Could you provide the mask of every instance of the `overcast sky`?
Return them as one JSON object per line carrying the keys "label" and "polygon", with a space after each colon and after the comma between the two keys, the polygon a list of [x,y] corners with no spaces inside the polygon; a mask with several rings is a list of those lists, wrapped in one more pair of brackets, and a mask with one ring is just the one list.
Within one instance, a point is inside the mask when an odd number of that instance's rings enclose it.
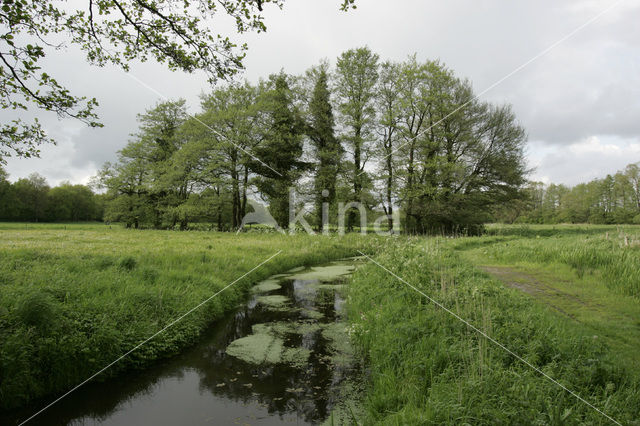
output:
{"label": "overcast sky", "polygon": [[[483,95],[482,99],[500,103],[511,103],[529,136],[527,155],[533,179],[571,185],[615,172],[640,159],[640,0],[542,1],[483,0],[451,1],[401,0],[357,0],[358,9],[347,13],[338,11],[340,0],[287,0],[284,9],[266,8],[267,33],[244,35],[235,39],[249,44],[243,77],[253,81],[283,69],[289,73],[301,73],[325,57],[332,62],[344,50],[367,45],[384,59],[401,61],[414,52],[420,60],[439,58],[460,76],[471,79],[477,93],[481,93],[532,59],[537,58]],[[192,113],[198,112],[199,94],[209,88],[203,75],[174,73],[155,63],[133,64],[130,76],[115,67],[98,68],[87,65],[81,52],[72,48],[46,57],[46,65],[54,76],[78,95],[96,96],[100,104],[99,113],[105,128],[91,129],[69,119],[60,121],[54,116],[36,113],[49,133],[58,141],[58,145],[44,148],[40,159],[9,159],[6,168],[14,181],[37,170],[53,185],[65,180],[84,184],[105,161],[112,161],[136,129],[136,115],[162,99],[158,93],[169,98],[186,98]],[[613,5],[615,6],[562,42],[555,44]],[[222,30],[231,29],[226,23],[219,23]],[[551,46],[555,46],[542,56],[537,56]]]}

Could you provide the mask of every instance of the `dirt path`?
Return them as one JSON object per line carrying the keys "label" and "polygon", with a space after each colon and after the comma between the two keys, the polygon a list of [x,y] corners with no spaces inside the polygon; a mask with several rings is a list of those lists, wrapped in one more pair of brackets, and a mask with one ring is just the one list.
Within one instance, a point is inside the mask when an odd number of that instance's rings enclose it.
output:
{"label": "dirt path", "polygon": [[[515,288],[535,297],[554,309],[571,318],[579,322],[575,315],[559,305],[578,305],[580,310],[590,309],[597,310],[603,307],[602,305],[585,300],[575,295],[567,293],[552,287],[544,283],[534,276],[517,270],[507,266],[480,266],[480,268],[502,282],[509,287]],[[556,300],[562,303],[553,303]]]}
{"label": "dirt path", "polygon": [[511,266],[479,265],[477,266],[509,287],[517,289],[529,295],[533,298],[592,331],[596,335],[603,337],[611,344],[614,350],[633,365],[637,365],[640,360],[640,320],[636,315],[623,312],[615,302],[606,302],[581,295],[577,295],[555,287],[554,284],[577,284],[547,274],[535,275],[531,272],[524,272]]}

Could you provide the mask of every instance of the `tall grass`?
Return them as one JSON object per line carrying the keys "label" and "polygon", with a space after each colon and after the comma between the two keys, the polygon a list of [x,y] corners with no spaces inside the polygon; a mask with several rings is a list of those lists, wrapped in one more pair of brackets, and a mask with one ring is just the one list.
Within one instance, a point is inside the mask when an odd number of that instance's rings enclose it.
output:
{"label": "tall grass", "polygon": [[[350,286],[348,307],[352,336],[370,368],[369,386],[365,402],[366,424],[607,424],[606,418],[477,333],[373,263],[357,271]],[[453,241],[442,239],[415,239],[390,245],[375,260],[480,329],[617,420],[631,423],[640,417],[640,383],[616,364],[606,344],[595,336],[587,334],[573,322],[535,303],[516,290],[507,288],[461,260],[453,247]]]}
{"label": "tall grass", "polygon": [[196,340],[203,330],[241,300],[250,285],[268,276],[297,266],[314,264],[357,254],[356,249],[371,250],[376,243],[375,239],[352,235],[341,238],[300,235],[288,236],[277,234],[228,234],[205,232],[182,232],[125,230],[116,226],[78,225],[28,226],[3,224],[0,228],[0,409],[16,407],[39,397],[66,390],[77,384],[280,250],[281,254],[133,353],[99,378],[104,378],[131,368],[141,367],[158,358],[173,354]]}
{"label": "tall grass", "polygon": [[545,264],[561,263],[570,266],[581,279],[586,274],[596,275],[609,288],[619,293],[640,298],[640,227],[623,227],[605,226],[591,227],[553,227],[526,228],[522,231],[517,228],[497,228],[503,231],[494,230],[494,234],[509,235],[501,237],[485,237],[464,239],[457,243],[457,247],[464,249],[483,247],[485,257],[501,262],[529,262]]}

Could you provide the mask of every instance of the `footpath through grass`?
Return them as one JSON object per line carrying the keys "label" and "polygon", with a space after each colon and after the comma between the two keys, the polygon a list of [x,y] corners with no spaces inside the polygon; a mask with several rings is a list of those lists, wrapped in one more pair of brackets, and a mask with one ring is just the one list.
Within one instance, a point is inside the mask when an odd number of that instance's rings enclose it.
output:
{"label": "footpath through grass", "polygon": [[453,244],[465,259],[488,272],[508,286],[520,289],[532,298],[577,321],[583,329],[605,339],[622,362],[632,366],[640,365],[640,264],[640,227],[590,226],[535,226],[526,228],[516,227],[504,227],[494,230],[504,236],[462,239]]}
{"label": "footpath through grass", "polygon": [[[611,424],[607,418],[486,339],[375,264],[371,263],[357,271],[350,287],[348,302],[352,334],[371,371],[364,407],[366,424]],[[520,289],[511,288],[474,265],[471,257],[461,249],[491,250],[496,238],[504,238],[502,251],[507,257],[518,253],[530,260],[539,257],[541,264],[551,258],[571,263],[571,255],[550,254],[556,245],[535,236],[505,235],[470,239],[420,238],[396,241],[376,256],[375,260],[501,343],[530,363],[578,394],[608,415],[624,424],[637,424],[640,417],[640,382],[633,363],[619,357],[619,348],[581,323],[536,300]],[[618,254],[612,242],[596,242],[614,252],[600,254],[584,244],[585,235],[594,238],[591,230],[581,233],[572,231],[563,238],[575,238],[573,267],[586,266],[584,253],[591,253],[597,260],[585,274],[605,277],[624,277],[623,271],[637,260],[627,255],[617,267],[613,259]],[[635,302],[635,283],[632,278],[625,283],[600,281],[600,294],[626,299],[624,310]],[[535,244],[530,248],[517,246]]]}
{"label": "footpath through grass", "polygon": [[282,253],[105,372],[100,380],[128,369],[141,367],[158,358],[173,354],[195,341],[206,327],[242,300],[249,286],[269,276],[298,266],[316,264],[357,254],[358,249],[372,252],[377,239],[355,235],[336,237],[284,236],[279,234],[146,231],[125,230],[117,226],[95,225],[44,225],[0,224],[0,410],[16,407],[36,398],[68,390],[108,364],[280,250]]}

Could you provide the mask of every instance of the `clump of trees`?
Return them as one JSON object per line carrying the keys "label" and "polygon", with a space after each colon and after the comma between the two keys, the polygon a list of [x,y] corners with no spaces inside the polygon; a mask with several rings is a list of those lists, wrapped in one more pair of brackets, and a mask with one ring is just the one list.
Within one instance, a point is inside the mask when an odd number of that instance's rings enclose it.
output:
{"label": "clump of trees", "polygon": [[34,222],[57,222],[98,221],[103,219],[103,206],[102,197],[93,193],[89,187],[82,185],[73,185],[69,183],[63,183],[56,187],[51,188],[44,178],[34,173],[27,178],[20,179],[13,183],[8,181],[8,175],[0,166],[0,220],[5,221]]}
{"label": "clump of trees", "polygon": [[[249,208],[249,198],[258,198],[267,203],[276,222],[285,229],[289,224],[289,203],[309,208],[309,222],[321,230],[324,207],[331,225],[336,225],[339,202],[360,202],[364,210],[351,208],[346,216],[349,228],[358,223],[363,210],[389,215],[388,226],[392,228],[391,213],[401,209],[404,230],[412,233],[469,232],[478,230],[496,206],[522,197],[526,171],[523,153],[526,134],[508,105],[493,105],[477,100],[469,82],[458,77],[439,61],[419,62],[414,56],[403,62],[382,62],[377,54],[365,47],[343,52],[333,70],[326,62],[299,76],[275,74],[255,85],[247,83],[220,87],[202,96],[201,112],[192,117],[187,114],[183,100],[163,102],[139,116],[140,129],[113,164],[106,164],[98,176],[107,196],[105,219],[125,222],[129,227],[186,228],[193,222],[213,222],[218,229],[236,229]],[[292,186],[301,197],[292,201],[288,192]]]}
{"label": "clump of trees", "polygon": [[536,223],[550,224],[559,223],[627,224],[632,223],[640,224],[640,163],[630,164],[623,170],[611,175],[572,187],[559,184],[546,185],[540,182],[530,182],[525,188],[526,198],[498,209],[496,213],[496,219],[507,222]]}

